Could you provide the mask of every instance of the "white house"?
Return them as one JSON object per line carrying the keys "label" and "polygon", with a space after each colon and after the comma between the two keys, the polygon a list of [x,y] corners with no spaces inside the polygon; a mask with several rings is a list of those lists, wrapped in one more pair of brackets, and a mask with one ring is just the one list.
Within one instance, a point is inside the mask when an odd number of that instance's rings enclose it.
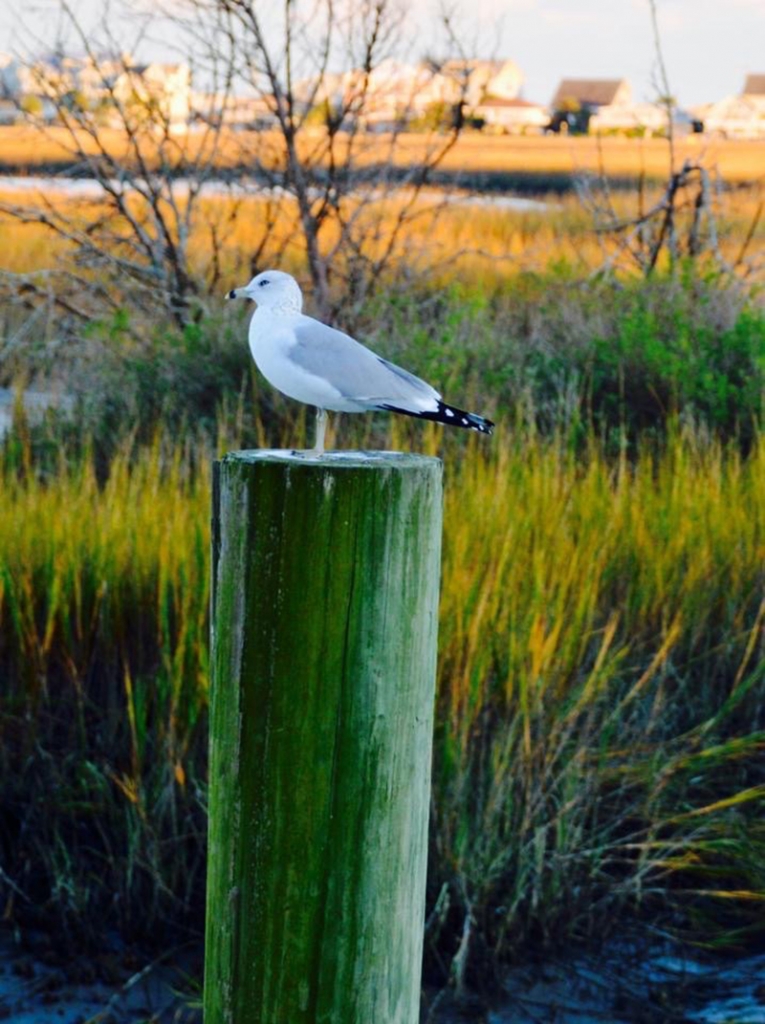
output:
{"label": "white house", "polygon": [[737,96],[730,96],[710,105],[703,111],[702,118],[706,133],[728,138],[759,139],[765,138],[765,74],[750,74],[746,76],[742,93]]}
{"label": "white house", "polygon": [[517,97],[509,99],[494,97],[486,97],[474,108],[473,115],[483,120],[488,129],[509,134],[527,134],[541,131],[549,125],[550,119],[549,111],[540,105]]}
{"label": "white house", "polygon": [[437,104],[451,106],[462,104],[466,113],[473,114],[486,98],[512,100],[518,97],[523,80],[522,72],[513,61],[474,61],[450,60],[440,64],[427,63],[409,64],[391,58],[382,62],[367,74],[358,69],[342,74],[325,74],[319,83],[314,79],[307,79],[297,85],[295,92],[299,101],[307,106],[318,106],[327,102],[335,111],[347,106],[353,111],[354,98],[364,99],[359,105],[359,115],[367,127],[378,129],[404,123],[420,116]]}
{"label": "white house", "polygon": [[187,64],[166,64],[153,62],[148,64],[131,64],[123,68],[113,84],[114,96],[129,109],[132,104],[137,113],[146,108],[147,115],[152,107],[158,110],[172,132],[187,130],[192,110],[191,70]]}
{"label": "white house", "polygon": [[251,95],[231,95],[227,96],[217,93],[194,91],[191,98],[191,121],[212,124],[220,124],[235,129],[254,129],[259,130],[275,127],[278,123],[275,100],[271,97]]}
{"label": "white house", "polygon": [[[590,118],[589,127],[590,133],[607,132],[643,132],[648,135],[666,133],[668,124],[668,114],[666,106],[659,103],[639,102],[612,104],[602,107]],[[677,109],[673,109],[673,130],[678,133],[687,133],[693,130],[693,120],[687,112]]]}
{"label": "white house", "polygon": [[765,138],[765,102],[757,97],[743,95],[728,97],[708,106],[703,115],[704,132],[726,138],[754,139]]}
{"label": "white house", "polygon": [[[416,92],[416,104],[421,110],[436,100],[452,104],[463,103],[468,111],[474,112],[479,104],[487,97],[502,99],[514,99],[519,96],[523,83],[523,75],[517,64],[511,60],[498,61],[468,60],[453,59],[431,68],[431,75]],[[415,75],[421,80],[425,65],[420,65]]]}
{"label": "white house", "polygon": [[29,64],[10,58],[0,59],[0,94],[12,101],[21,109],[33,103],[40,104],[37,116],[50,121],[57,116],[59,104],[69,95],[73,102],[91,110],[101,106],[107,114],[114,97],[119,103],[141,105],[156,105],[174,131],[187,127],[191,110],[191,72],[186,64],[136,64],[127,53],[117,57],[95,59],[90,56],[74,57],[57,55]]}

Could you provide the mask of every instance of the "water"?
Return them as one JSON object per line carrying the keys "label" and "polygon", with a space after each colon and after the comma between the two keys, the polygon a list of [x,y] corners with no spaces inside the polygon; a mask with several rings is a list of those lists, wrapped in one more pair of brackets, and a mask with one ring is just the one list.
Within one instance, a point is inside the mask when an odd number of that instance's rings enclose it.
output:
{"label": "water", "polygon": [[511,971],[505,981],[503,994],[494,1010],[486,1015],[487,1024],[639,1024],[765,1024],[765,955],[734,960],[709,960],[662,950],[652,953],[636,950],[618,949],[613,954],[583,955]]}
{"label": "water", "polygon": [[165,964],[161,958],[144,963],[117,941],[105,944],[104,952],[92,956],[76,955],[70,950],[65,959],[58,957],[41,935],[36,937],[34,954],[17,950],[8,933],[0,933],[0,1020],[21,1024],[130,1024],[149,1020],[161,1024],[202,1024],[198,1001],[189,990],[188,978],[202,972],[199,957],[195,961],[184,947],[171,952],[172,964]]}
{"label": "water", "polygon": [[[46,391],[41,391],[29,389],[22,393],[22,401],[26,415],[31,423],[39,422],[48,408],[56,408],[69,412],[73,407],[73,399],[69,396]],[[0,388],[0,440],[10,430],[13,420],[13,413],[15,401],[15,393],[12,389]]]}
{"label": "water", "polygon": [[[673,954],[663,949],[647,956],[636,949],[598,955],[580,955],[512,969],[506,977],[503,993],[492,1010],[447,1008],[446,1001],[428,1024],[765,1024],[765,956],[713,961]],[[77,1024],[94,1019],[110,1024],[129,1024],[149,1018],[159,1024],[201,1024],[198,989],[193,996],[187,979],[201,976],[201,952],[183,947],[168,954],[167,961],[144,962],[115,943],[113,948],[95,956],[70,958],[62,965],[44,941],[36,945],[34,954],[16,949],[9,934],[0,933],[0,1019],[20,1024]]]}

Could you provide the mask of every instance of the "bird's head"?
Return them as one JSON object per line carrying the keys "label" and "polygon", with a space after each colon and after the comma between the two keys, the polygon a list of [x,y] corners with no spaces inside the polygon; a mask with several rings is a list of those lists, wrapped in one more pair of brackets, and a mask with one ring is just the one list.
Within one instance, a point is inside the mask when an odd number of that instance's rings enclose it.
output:
{"label": "bird's head", "polygon": [[228,293],[227,298],[247,298],[253,300],[260,306],[282,311],[291,311],[300,312],[302,308],[302,293],[296,280],[290,274],[276,270],[268,270],[262,272],[253,278],[246,286],[233,289]]}

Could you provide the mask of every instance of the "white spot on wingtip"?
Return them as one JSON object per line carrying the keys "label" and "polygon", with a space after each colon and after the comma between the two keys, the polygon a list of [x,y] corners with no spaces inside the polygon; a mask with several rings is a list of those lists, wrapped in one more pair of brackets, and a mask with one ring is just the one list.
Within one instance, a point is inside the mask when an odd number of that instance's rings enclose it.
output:
{"label": "white spot on wingtip", "polygon": [[454,417],[454,413],[451,409],[447,408],[443,411],[445,411],[445,415],[449,417]]}
{"label": "white spot on wingtip", "polygon": [[463,417],[462,420],[462,424],[466,426],[469,425],[469,422],[467,418]]}

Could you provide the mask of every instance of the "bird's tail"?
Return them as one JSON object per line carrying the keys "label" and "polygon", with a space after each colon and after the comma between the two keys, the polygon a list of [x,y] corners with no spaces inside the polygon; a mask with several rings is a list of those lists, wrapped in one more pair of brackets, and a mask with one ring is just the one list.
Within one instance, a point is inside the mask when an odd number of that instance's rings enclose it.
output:
{"label": "bird's tail", "polygon": [[438,401],[437,408],[431,411],[413,411],[387,404],[380,407],[386,410],[466,429],[471,429],[488,435],[492,434],[495,425],[492,421],[480,416]]}

